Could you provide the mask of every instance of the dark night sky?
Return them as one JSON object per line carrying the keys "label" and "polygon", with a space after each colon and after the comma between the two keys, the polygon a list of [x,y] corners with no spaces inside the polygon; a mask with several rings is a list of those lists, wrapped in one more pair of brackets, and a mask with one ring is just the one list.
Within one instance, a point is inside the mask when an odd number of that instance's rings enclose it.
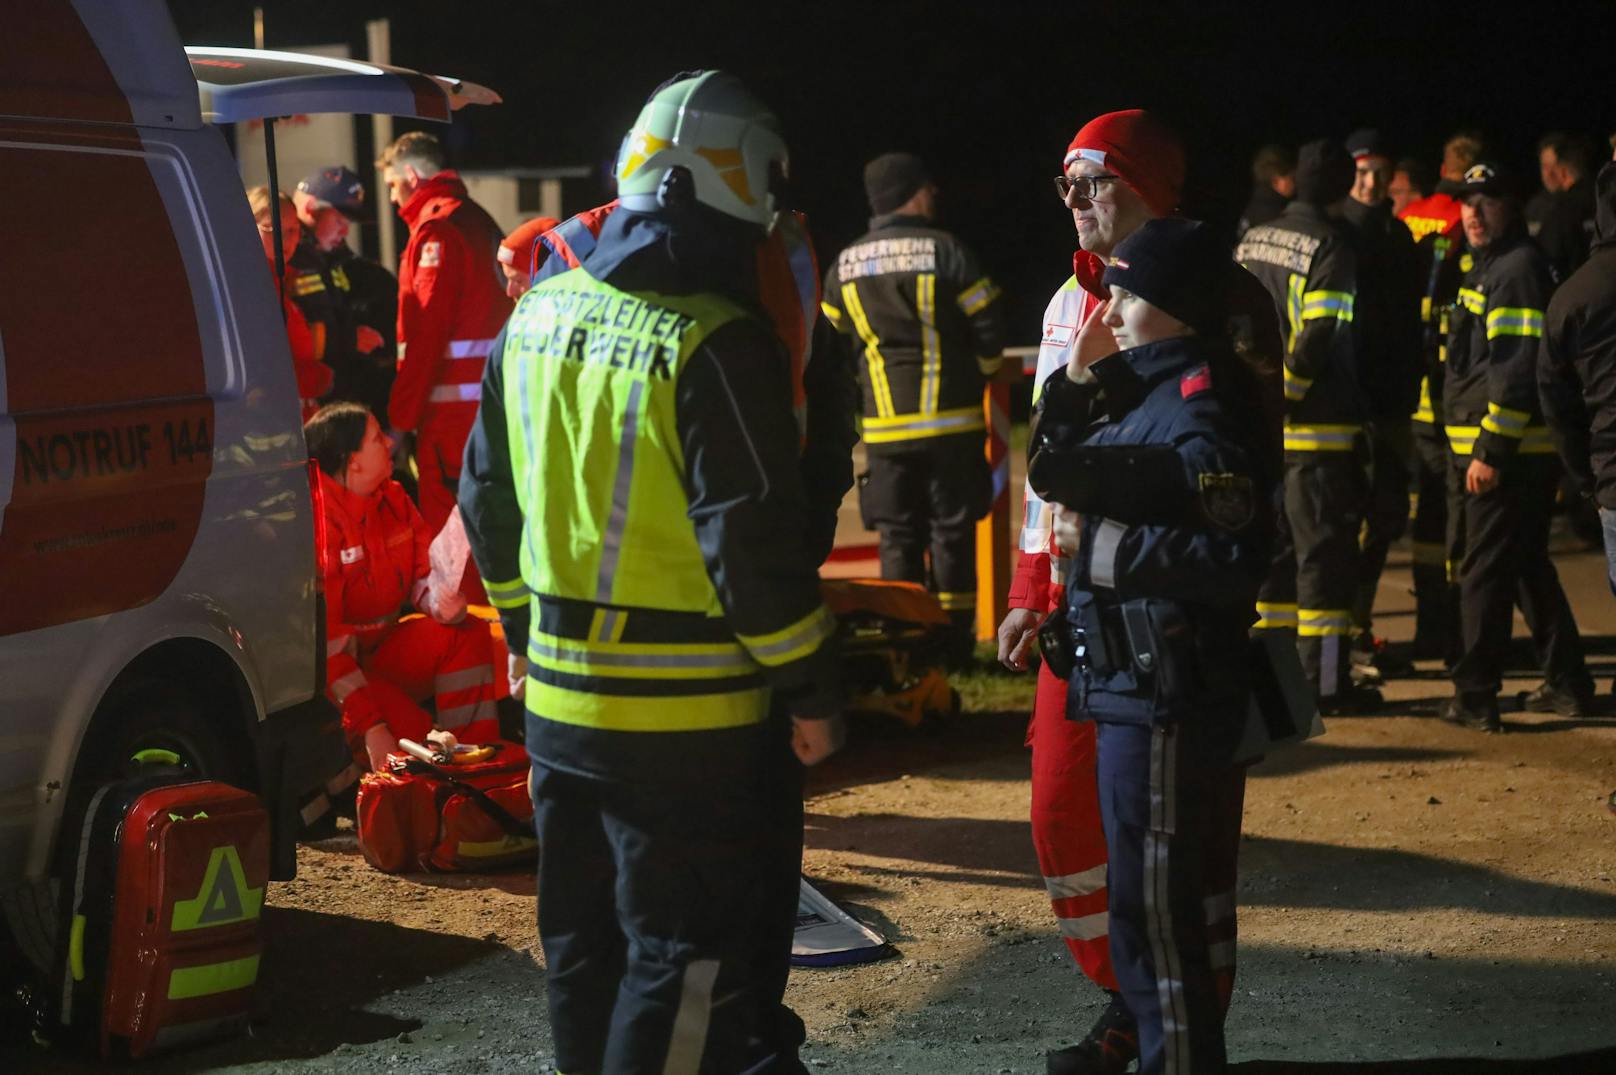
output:
{"label": "dark night sky", "polygon": [[[794,197],[814,222],[823,259],[865,227],[861,163],[886,149],[910,149],[928,158],[944,190],[946,223],[967,238],[1014,299],[1015,339],[1032,341],[1046,297],[1069,272],[1072,226],[1049,181],[1076,127],[1098,113],[1128,106],[1156,109],[1180,128],[1190,149],[1190,181],[1183,205],[1190,213],[1232,223],[1248,192],[1248,156],[1259,143],[1344,135],[1357,126],[1378,125],[1399,152],[1435,160],[1443,137],[1461,125],[1480,126],[1520,172],[1535,176],[1534,141],[1546,130],[1564,127],[1600,137],[1616,129],[1616,67],[1612,64],[1616,3],[1258,5],[1246,3],[926,3],[915,0],[845,4],[531,2],[525,5],[363,0],[264,0],[268,48],[346,40],[363,55],[365,18],[391,17],[395,63],[490,84],[505,96],[504,106],[462,111],[448,140],[458,166],[591,164],[609,159],[649,89],[682,68],[721,67],[743,78],[780,113],[791,145]],[[250,46],[253,4],[242,0],[170,0],[184,42]]]}

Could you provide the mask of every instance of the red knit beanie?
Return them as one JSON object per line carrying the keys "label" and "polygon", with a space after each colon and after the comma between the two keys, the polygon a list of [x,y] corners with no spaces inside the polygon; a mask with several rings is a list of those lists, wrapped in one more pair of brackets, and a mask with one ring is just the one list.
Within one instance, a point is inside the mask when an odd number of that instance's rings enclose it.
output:
{"label": "red knit beanie", "polygon": [[1158,215],[1167,215],[1176,210],[1184,179],[1185,163],[1182,144],[1172,131],[1144,111],[1136,109],[1109,113],[1095,118],[1083,127],[1073,139],[1063,160],[1063,170],[1079,159],[1088,159],[1116,174]]}

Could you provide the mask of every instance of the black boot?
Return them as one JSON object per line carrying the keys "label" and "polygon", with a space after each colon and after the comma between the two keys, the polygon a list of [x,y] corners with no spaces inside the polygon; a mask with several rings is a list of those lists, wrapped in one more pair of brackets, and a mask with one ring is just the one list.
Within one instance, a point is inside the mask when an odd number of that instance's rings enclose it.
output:
{"label": "black boot", "polygon": [[1076,1045],[1046,1053],[1047,1075],[1121,1075],[1138,1056],[1137,1028],[1133,1017],[1117,993],[1108,991],[1110,1002],[1083,1040]]}
{"label": "black boot", "polygon": [[1468,695],[1460,693],[1445,703],[1441,713],[1441,719],[1474,730],[1492,733],[1503,732],[1496,696]]}

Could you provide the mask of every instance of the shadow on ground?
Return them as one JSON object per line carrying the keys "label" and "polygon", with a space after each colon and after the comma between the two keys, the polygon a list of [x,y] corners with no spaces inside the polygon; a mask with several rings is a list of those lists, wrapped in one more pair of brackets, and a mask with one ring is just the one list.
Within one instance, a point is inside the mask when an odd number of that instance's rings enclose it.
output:
{"label": "shadow on ground", "polygon": [[1242,1075],[1607,1075],[1616,1070],[1616,1047],[1540,1059],[1496,1060],[1469,1058],[1415,1060],[1395,1060],[1351,1063],[1270,1061],[1260,1060],[1231,1064],[1228,1071]]}
{"label": "shadow on ground", "polygon": [[[506,951],[503,945],[334,914],[271,906],[264,908],[261,934],[264,948],[249,1034],[127,1067],[151,1075],[196,1075],[229,1065],[325,1055],[343,1043],[364,1044],[419,1028],[420,1022],[364,1010],[370,1003],[387,994],[445,974],[481,958]],[[76,1075],[109,1070],[105,1064],[60,1049],[0,1048],[0,1070],[10,1075]]]}

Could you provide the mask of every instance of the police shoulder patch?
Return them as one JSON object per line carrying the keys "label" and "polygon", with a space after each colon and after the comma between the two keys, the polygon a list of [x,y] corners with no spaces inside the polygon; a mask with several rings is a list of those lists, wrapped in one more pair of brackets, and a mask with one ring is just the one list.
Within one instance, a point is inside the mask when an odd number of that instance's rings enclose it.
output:
{"label": "police shoulder patch", "polygon": [[1199,497],[1203,512],[1212,523],[1226,530],[1240,530],[1249,525],[1254,518],[1255,502],[1253,483],[1248,476],[1229,473],[1200,473],[1199,478]]}
{"label": "police shoulder patch", "polygon": [[1180,382],[1180,388],[1181,398],[1186,399],[1198,394],[1212,389],[1212,377],[1209,367],[1202,365],[1183,373]]}

